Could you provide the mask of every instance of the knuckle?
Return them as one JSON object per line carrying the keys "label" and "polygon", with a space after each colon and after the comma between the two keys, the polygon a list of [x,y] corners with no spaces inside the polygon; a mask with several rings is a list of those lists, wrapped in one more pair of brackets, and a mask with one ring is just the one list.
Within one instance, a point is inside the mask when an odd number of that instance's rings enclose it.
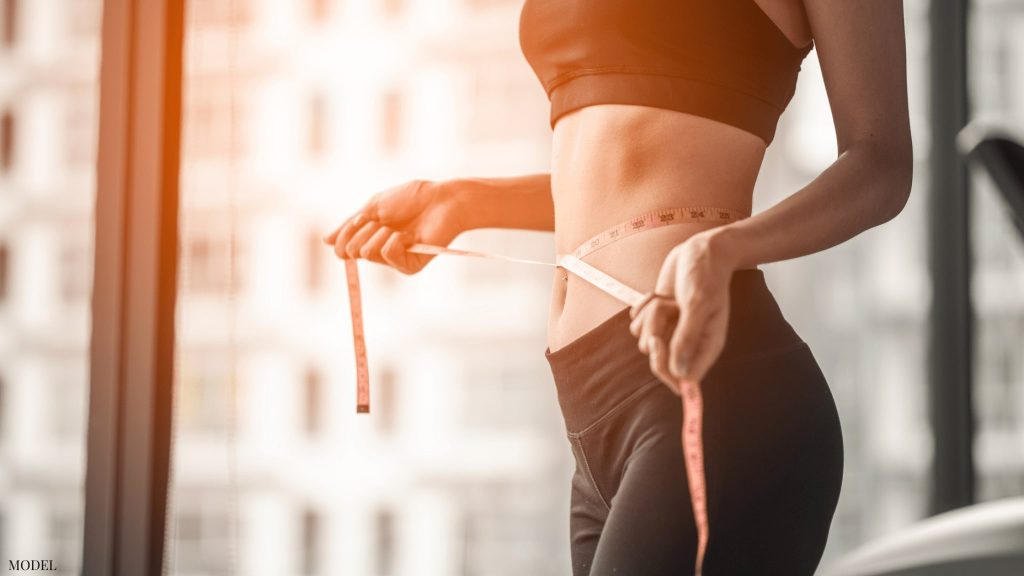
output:
{"label": "knuckle", "polygon": [[686,308],[688,312],[694,312],[698,310],[702,307],[705,302],[705,299],[701,293],[696,292],[690,295],[689,295],[686,301]]}

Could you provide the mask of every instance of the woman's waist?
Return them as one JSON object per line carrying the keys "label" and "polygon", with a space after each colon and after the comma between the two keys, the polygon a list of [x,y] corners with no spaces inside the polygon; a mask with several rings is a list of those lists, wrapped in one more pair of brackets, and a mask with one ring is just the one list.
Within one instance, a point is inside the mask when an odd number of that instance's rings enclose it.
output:
{"label": "woman's waist", "polygon": [[[581,257],[586,263],[635,291],[645,293],[654,289],[663,263],[672,250],[691,236],[711,226],[707,223],[684,223],[676,225],[657,227],[621,238]],[[555,351],[627,305],[590,282],[559,268],[554,279],[548,330],[548,346]],[[581,247],[584,252],[592,245],[587,242]]]}
{"label": "woman's waist", "polygon": [[[586,419],[606,412],[638,390],[651,385],[656,379],[650,371],[648,358],[637,349],[636,340],[629,331],[629,310],[623,309],[554,351],[549,348],[545,353],[551,369],[564,413],[580,411],[579,418]],[[725,344],[709,375],[756,359],[767,358],[804,349],[806,345],[785,318],[768,288],[762,270],[739,270],[734,272],[730,285],[730,311]],[[571,429],[579,429],[587,423],[580,419]]]}
{"label": "woman's waist", "polygon": [[[570,179],[552,177],[552,194],[555,211],[555,246],[559,254],[570,253],[602,233],[613,233],[615,228],[646,239],[630,238],[630,243],[657,243],[659,238],[671,236],[680,242],[697,232],[732,222],[751,213],[753,182],[743,186],[736,185],[726,186],[692,182],[694,174],[664,181],[654,177],[629,181],[589,176],[575,176]],[[672,231],[657,235],[647,233],[656,227],[662,227],[663,222],[638,224],[638,218],[650,218],[655,216],[662,220],[670,220]]]}

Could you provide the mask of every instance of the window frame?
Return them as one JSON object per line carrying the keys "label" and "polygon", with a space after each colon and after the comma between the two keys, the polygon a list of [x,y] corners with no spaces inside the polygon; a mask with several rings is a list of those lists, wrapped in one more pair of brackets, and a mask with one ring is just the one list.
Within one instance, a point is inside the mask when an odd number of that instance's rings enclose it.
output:
{"label": "window frame", "polygon": [[177,284],[178,190],[181,139],[182,55],[185,0],[103,0],[95,238],[95,262],[91,310],[90,379],[82,574],[100,576],[158,575],[162,572],[169,472],[175,333],[175,307]]}

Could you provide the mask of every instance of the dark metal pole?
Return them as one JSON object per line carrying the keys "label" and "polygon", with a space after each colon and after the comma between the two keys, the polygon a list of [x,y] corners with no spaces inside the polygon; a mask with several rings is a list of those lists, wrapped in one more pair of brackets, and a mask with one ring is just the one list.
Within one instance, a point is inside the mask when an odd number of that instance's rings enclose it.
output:
{"label": "dark metal pole", "polygon": [[85,524],[82,574],[86,576],[159,576],[162,571],[170,450],[176,289],[183,20],[183,0],[104,0],[100,82],[100,136],[97,163],[96,230],[90,370],[90,392],[85,495]]}
{"label": "dark metal pole", "polygon": [[972,378],[973,319],[970,292],[969,200],[967,174],[956,147],[956,135],[966,123],[968,115],[966,42],[967,28],[967,0],[932,0],[930,10],[930,114],[931,136],[928,241],[932,289],[929,348],[930,415],[934,441],[931,494],[929,510],[933,514],[970,504],[974,501]]}

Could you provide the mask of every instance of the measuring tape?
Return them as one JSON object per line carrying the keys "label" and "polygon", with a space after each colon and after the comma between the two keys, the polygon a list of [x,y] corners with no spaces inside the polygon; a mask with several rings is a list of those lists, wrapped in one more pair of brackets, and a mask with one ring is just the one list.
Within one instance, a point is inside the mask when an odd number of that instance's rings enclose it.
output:
{"label": "measuring tape", "polygon": [[[446,255],[483,258],[518,263],[563,268],[632,307],[645,300],[644,294],[586,263],[582,258],[612,243],[637,233],[665,226],[686,223],[727,223],[747,217],[743,213],[728,209],[708,207],[691,207],[659,210],[633,218],[593,236],[571,253],[561,256],[553,263],[418,243],[406,248],[408,252],[429,255]],[[691,503],[698,535],[698,542],[695,573],[700,576],[708,539],[707,494],[702,435],[703,401],[699,383],[692,381],[683,381],[681,392],[684,419],[681,434],[686,472],[690,490]],[[356,364],[357,402],[357,413],[368,413],[370,397],[368,368],[357,260],[345,259],[345,267]]]}

